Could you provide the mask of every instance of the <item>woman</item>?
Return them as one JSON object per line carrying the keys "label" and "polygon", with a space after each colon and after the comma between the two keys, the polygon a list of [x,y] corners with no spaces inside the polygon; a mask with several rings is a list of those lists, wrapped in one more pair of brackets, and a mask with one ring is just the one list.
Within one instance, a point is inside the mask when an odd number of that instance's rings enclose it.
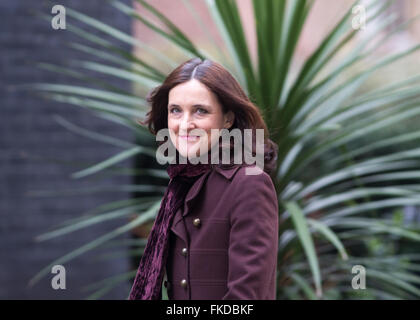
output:
{"label": "woman", "polygon": [[[165,80],[163,84],[152,90],[148,97],[151,109],[145,122],[154,135],[164,129],[169,130],[169,141],[176,149],[176,156],[187,159],[187,163],[171,163],[167,168],[170,180],[142,257],[129,299],[161,299],[162,281],[166,274],[165,284],[169,299],[250,299],[276,299],[276,275],[278,240],[278,202],[276,192],[270,176],[276,166],[277,145],[268,138],[267,128],[257,107],[251,102],[232,75],[218,63],[194,58],[178,66]],[[213,133],[215,129],[236,130],[242,132],[246,129],[264,130],[264,170],[257,174],[247,174],[247,168],[257,168],[254,164],[245,163],[243,155],[239,165],[231,156],[228,164],[222,163],[220,156],[214,164],[213,151],[218,150],[223,152],[238,145],[237,141],[226,146],[220,143],[222,135]],[[251,147],[253,155],[257,156],[258,145],[252,141]],[[191,159],[207,159],[209,163],[192,163]]]}

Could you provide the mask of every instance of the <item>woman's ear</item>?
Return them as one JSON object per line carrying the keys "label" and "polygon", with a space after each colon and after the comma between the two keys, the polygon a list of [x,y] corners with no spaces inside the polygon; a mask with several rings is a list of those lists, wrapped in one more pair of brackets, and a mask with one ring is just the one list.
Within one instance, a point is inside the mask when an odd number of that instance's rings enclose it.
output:
{"label": "woman's ear", "polygon": [[228,129],[233,125],[235,118],[235,116],[233,112],[232,111],[228,111],[225,115],[225,121],[224,128]]}

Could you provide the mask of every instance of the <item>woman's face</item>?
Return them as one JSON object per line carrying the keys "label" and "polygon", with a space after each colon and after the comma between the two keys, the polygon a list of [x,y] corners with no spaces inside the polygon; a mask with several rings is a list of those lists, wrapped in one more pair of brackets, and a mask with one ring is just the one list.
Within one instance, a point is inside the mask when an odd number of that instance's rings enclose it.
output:
{"label": "woman's face", "polygon": [[[227,129],[232,126],[234,119],[234,115],[232,111],[224,114],[215,94],[209,90],[206,86],[196,79],[193,79],[173,87],[169,92],[168,101],[168,127],[170,134],[171,141],[181,155],[185,157],[192,158],[201,155],[200,148],[208,152],[219,140],[219,135],[211,134],[211,129]],[[202,129],[195,132],[190,132],[194,129]]]}

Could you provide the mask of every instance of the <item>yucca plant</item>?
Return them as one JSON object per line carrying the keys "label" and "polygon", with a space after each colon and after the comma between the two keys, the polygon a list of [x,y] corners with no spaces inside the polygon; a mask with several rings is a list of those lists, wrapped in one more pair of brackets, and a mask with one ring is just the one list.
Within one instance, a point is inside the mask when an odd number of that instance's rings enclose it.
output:
{"label": "yucca plant", "polygon": [[[131,157],[139,156],[155,158],[153,138],[146,129],[136,123],[135,118],[143,118],[148,110],[144,94],[164,80],[166,73],[182,62],[193,57],[209,58],[227,66],[262,112],[271,133],[271,139],[279,145],[278,164],[274,181],[278,194],[281,221],[279,238],[278,299],[414,299],[420,297],[419,255],[402,248],[418,247],[420,236],[418,223],[404,224],[402,207],[420,205],[420,149],[404,147],[420,140],[420,132],[407,125],[420,114],[420,75],[405,79],[390,79],[385,85],[365,87],[372,76],[380,75],[383,69],[417,51],[420,44],[396,54],[381,56],[376,55],[379,46],[405,29],[414,19],[395,25],[396,17],[385,13],[393,1],[371,1],[366,8],[368,26],[376,28],[365,39],[354,41],[359,30],[352,28],[352,13],[351,8],[330,31],[310,56],[297,68],[295,51],[314,1],[302,0],[253,0],[258,60],[253,64],[236,2],[231,0],[205,0],[206,5],[225,43],[225,47],[201,48],[195,44],[155,6],[144,0],[135,0],[162,22],[165,28],[159,27],[119,0],[108,0],[110,5],[141,22],[182,52],[182,56],[175,59],[116,29],[69,8],[66,12],[70,18],[123,43],[128,43],[155,58],[149,62],[106,41],[99,36],[81,30],[68,22],[68,29],[88,41],[91,46],[74,43],[70,46],[106,63],[85,60],[79,64],[82,68],[122,79],[128,79],[141,88],[142,94],[126,93],[86,76],[86,81],[96,87],[79,87],[62,84],[35,84],[34,88],[54,100],[89,108],[105,118],[132,129],[136,139],[135,145],[83,129],[77,129],[65,122],[68,128],[96,139],[120,146],[122,151],[109,159],[74,174],[77,179],[108,170],[118,171],[118,163]],[[134,211],[140,212],[134,220],[53,262],[34,277],[34,283],[46,274],[52,265],[66,262],[97,247],[112,242],[115,238],[137,226],[153,220],[157,212],[167,176],[165,170],[136,167],[129,173],[163,179],[163,184],[138,183],[130,187],[141,192],[157,192],[153,197],[142,195],[98,208],[92,215],[68,222],[64,227],[41,236],[42,241],[107,220],[126,216]],[[133,279],[136,269],[103,282],[89,298],[98,298],[117,283]],[[366,290],[357,290],[352,287],[353,266],[363,266],[366,271]],[[179,1],[203,29],[203,35],[209,35],[189,0]],[[397,126],[407,129],[396,135],[383,135],[385,130]],[[62,67],[43,64],[44,69],[66,73]],[[83,71],[67,70],[68,74],[83,77]],[[376,133],[381,133],[381,139],[374,139]],[[209,36],[209,44],[215,41]]]}

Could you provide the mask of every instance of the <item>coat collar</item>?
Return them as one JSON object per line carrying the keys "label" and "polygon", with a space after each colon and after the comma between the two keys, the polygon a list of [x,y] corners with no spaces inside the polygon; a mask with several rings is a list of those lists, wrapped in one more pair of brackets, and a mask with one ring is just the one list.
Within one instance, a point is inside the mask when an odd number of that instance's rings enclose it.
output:
{"label": "coat collar", "polygon": [[[183,223],[180,223],[183,219],[191,210],[190,210],[194,202],[208,177],[212,170],[210,170],[202,175],[192,186],[188,192],[185,199],[184,206],[179,209],[175,215],[173,223],[171,228],[173,231],[175,233],[186,242],[188,237],[187,232],[185,228]],[[223,167],[214,166],[214,171],[221,175],[225,178],[229,180],[233,177],[240,167],[240,164],[235,166]]]}
{"label": "coat collar", "polygon": [[[204,173],[193,185],[187,194],[185,200],[185,206],[183,216],[185,216],[190,210],[193,201],[199,193],[203,186],[207,178],[211,171],[207,171],[209,172]],[[236,172],[240,167],[239,165],[235,165],[237,166],[232,166],[223,168],[217,167],[219,166],[214,166],[214,170],[219,173],[227,179],[231,179]]]}
{"label": "coat collar", "polygon": [[[194,200],[197,196],[202,188],[207,178],[211,171],[209,171],[205,173],[193,184],[191,188],[188,192],[185,199],[185,204],[183,216],[187,215],[187,214],[190,210],[191,207]],[[234,175],[240,167],[240,165],[235,165],[237,166],[222,167],[216,166],[213,167],[215,171],[221,174],[225,178],[231,180]]]}
{"label": "coat collar", "polygon": [[236,166],[222,167],[216,166],[214,167],[215,171],[219,173],[227,179],[229,180],[233,177],[236,172],[240,167],[240,165],[234,165]]}
{"label": "coat collar", "polygon": [[186,216],[189,212],[191,207],[194,200],[197,196],[202,188],[204,183],[211,171],[208,171],[198,178],[191,187],[186,196],[183,209],[182,207],[179,208],[174,217],[174,220],[171,228],[173,231],[175,233],[187,243],[187,232],[184,226],[180,221],[182,221],[184,216]]}

